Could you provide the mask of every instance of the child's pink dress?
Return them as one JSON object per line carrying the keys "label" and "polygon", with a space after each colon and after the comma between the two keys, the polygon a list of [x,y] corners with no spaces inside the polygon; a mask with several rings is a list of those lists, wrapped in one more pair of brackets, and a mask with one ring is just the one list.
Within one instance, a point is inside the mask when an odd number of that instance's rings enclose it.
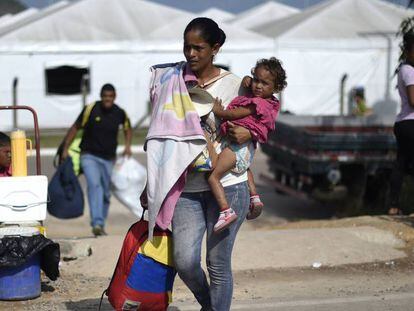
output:
{"label": "child's pink dress", "polygon": [[[233,124],[238,125],[250,130],[254,139],[260,143],[263,143],[267,142],[267,137],[269,132],[275,129],[275,121],[278,115],[280,108],[280,102],[275,98],[269,99],[265,99],[257,97],[247,96],[238,96],[225,108],[229,110],[234,108],[254,105],[256,109],[256,114],[248,116],[244,118],[232,121]],[[228,131],[228,121],[221,123],[221,134],[226,135]]]}
{"label": "child's pink dress", "polygon": [[230,122],[236,125],[241,126],[249,130],[254,141],[243,144],[230,143],[226,138],[222,142],[222,149],[229,147],[236,155],[236,167],[232,170],[236,173],[242,173],[248,169],[253,159],[256,142],[263,143],[267,142],[269,132],[275,130],[275,122],[280,109],[280,103],[276,98],[266,99],[249,96],[238,96],[230,103],[226,109],[230,110],[239,107],[243,107],[251,105],[255,105],[256,113],[240,119],[231,121],[226,121],[221,124],[220,131],[221,136],[225,137],[228,132]]}

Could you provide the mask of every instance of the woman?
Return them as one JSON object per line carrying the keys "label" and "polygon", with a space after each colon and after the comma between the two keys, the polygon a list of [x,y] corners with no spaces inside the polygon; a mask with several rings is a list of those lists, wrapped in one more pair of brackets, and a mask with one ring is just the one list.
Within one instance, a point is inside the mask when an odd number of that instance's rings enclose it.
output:
{"label": "woman", "polygon": [[[248,211],[249,203],[249,193],[247,183],[247,174],[237,175],[229,173],[222,180],[226,195],[232,207],[239,216],[237,222],[228,229],[219,234],[213,234],[213,227],[218,217],[219,209],[207,182],[205,173],[197,172],[190,172],[187,177],[185,188],[176,205],[172,221],[175,265],[179,275],[192,292],[204,310],[230,310],[233,291],[233,284],[231,268],[231,255],[236,235]],[[215,98],[220,98],[224,106],[228,105],[232,99],[239,94],[241,79],[213,65],[213,61],[225,41],[225,34],[212,19],[204,18],[196,18],[188,24],[184,32],[184,44],[183,51],[189,67],[196,77],[199,86],[204,88]],[[244,143],[251,139],[249,131],[241,127],[232,126],[230,133],[231,139],[238,143]],[[205,273],[201,267],[201,249],[203,237],[207,231],[207,266],[210,278],[209,286]],[[211,113],[208,119],[214,124],[212,130],[215,131],[220,127]]]}
{"label": "woman", "polygon": [[414,66],[414,32],[410,31],[403,36],[403,52],[402,56],[403,62],[398,70],[398,89],[401,99],[401,111],[398,115],[394,127],[394,131],[397,142],[397,161],[391,177],[391,189],[390,193],[391,199],[391,205],[389,211],[389,215],[397,215],[402,213],[399,204],[399,198],[404,176],[404,174],[410,171],[413,172],[414,154]]}

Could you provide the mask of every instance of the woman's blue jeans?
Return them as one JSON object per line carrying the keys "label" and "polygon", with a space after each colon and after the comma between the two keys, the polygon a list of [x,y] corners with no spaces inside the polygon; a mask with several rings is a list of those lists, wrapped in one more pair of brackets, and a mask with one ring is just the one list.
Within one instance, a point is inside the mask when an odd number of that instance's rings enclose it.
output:
{"label": "woman's blue jeans", "polygon": [[81,166],[87,182],[88,201],[89,205],[91,220],[91,226],[105,226],[105,222],[108,215],[110,200],[110,184],[113,165],[113,161],[104,159],[90,154],[83,154],[81,157]]}
{"label": "woman's blue jeans", "polygon": [[[247,183],[243,182],[236,185],[224,188],[228,202],[238,215],[238,220],[227,229],[218,234],[212,232],[219,215],[219,208],[214,197],[211,192],[189,193],[183,193],[176,206],[173,218],[173,234],[175,266],[180,277],[192,292],[204,310],[223,311],[230,311],[233,291],[233,281],[231,267],[231,258],[233,247],[237,233],[247,214],[249,203],[249,193]],[[201,266],[201,252],[203,236],[207,230],[207,266],[211,284],[208,284],[205,273]]]}

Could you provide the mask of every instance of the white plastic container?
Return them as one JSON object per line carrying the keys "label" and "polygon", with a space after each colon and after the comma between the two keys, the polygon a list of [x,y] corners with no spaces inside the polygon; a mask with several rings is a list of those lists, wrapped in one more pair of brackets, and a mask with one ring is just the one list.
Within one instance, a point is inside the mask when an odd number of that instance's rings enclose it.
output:
{"label": "white plastic container", "polygon": [[43,221],[46,219],[47,203],[48,198],[47,194],[48,184],[48,180],[46,176],[27,176],[23,177],[4,177],[0,178],[0,222],[15,223],[31,221]]}

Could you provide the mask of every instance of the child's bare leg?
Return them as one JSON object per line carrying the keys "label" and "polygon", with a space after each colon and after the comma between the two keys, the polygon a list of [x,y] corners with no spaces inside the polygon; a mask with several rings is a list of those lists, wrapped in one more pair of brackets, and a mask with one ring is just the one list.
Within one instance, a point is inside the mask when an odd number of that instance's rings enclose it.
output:
{"label": "child's bare leg", "polygon": [[257,218],[261,213],[264,205],[263,204],[260,199],[260,197],[257,193],[257,192],[252,171],[248,168],[248,185],[250,193],[250,204],[249,211],[246,217],[249,220]]}
{"label": "child's bare leg", "polygon": [[249,191],[251,196],[257,194],[257,190],[256,188],[253,174],[250,168],[249,168],[247,172],[248,176],[248,183]]}
{"label": "child's bare leg", "polygon": [[219,154],[215,169],[211,173],[208,179],[209,184],[212,192],[218,204],[221,212],[229,208],[224,189],[220,181],[222,177],[236,165],[236,155],[230,148],[226,148]]}

